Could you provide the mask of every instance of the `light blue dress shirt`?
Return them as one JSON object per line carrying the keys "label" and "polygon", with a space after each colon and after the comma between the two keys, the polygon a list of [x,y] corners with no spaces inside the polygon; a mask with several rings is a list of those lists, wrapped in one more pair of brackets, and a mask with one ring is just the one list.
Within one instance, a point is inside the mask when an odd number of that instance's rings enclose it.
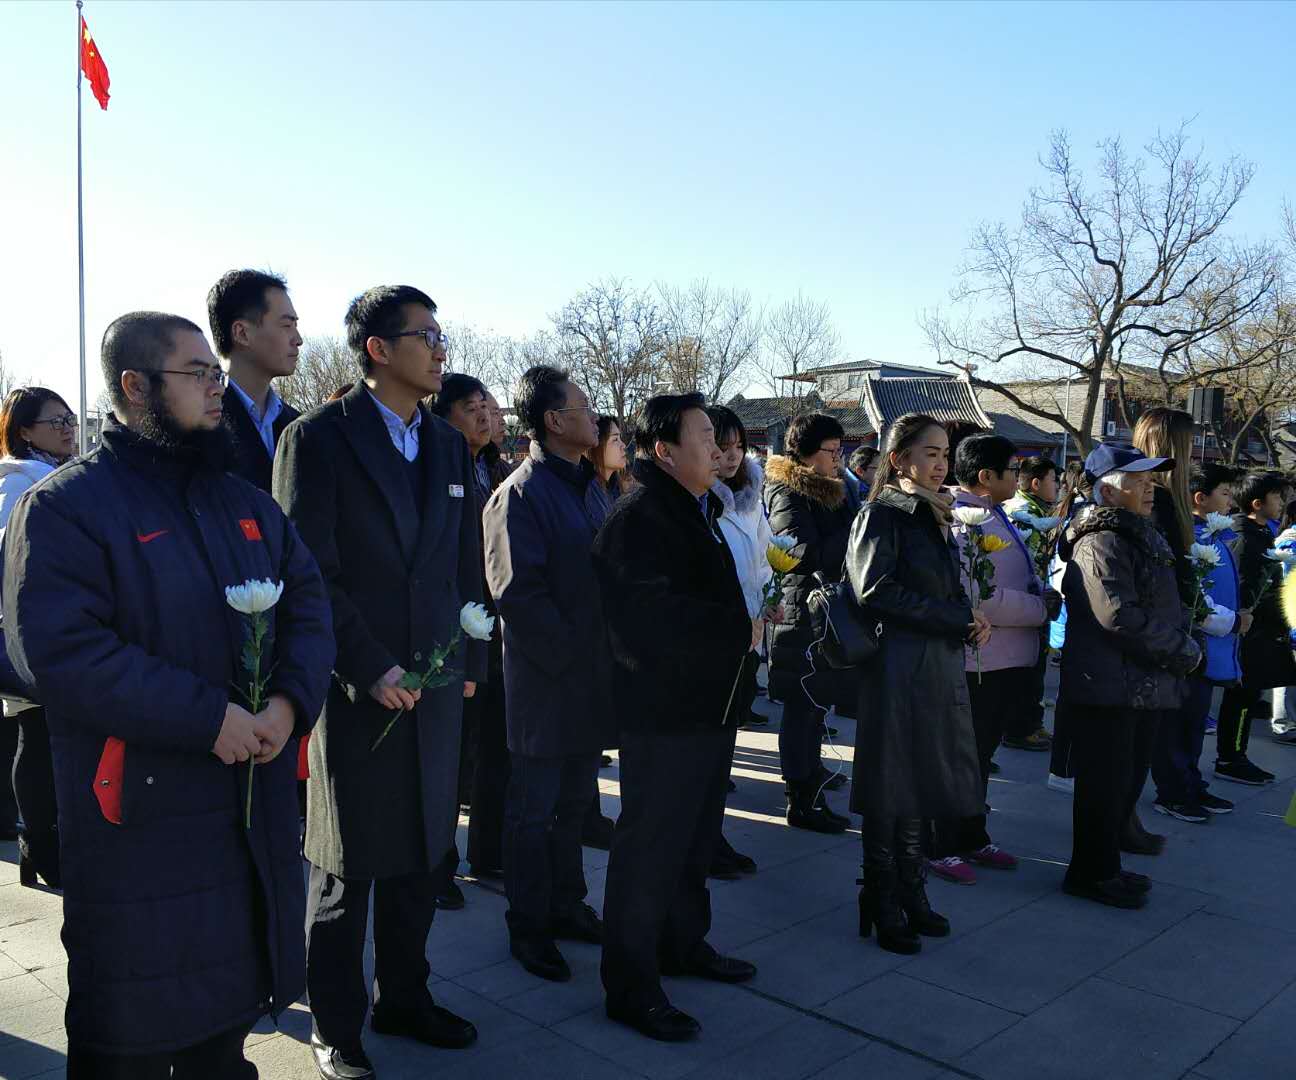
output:
{"label": "light blue dress shirt", "polygon": [[366,388],[378,410],[395,448],[400,452],[407,462],[412,462],[417,458],[419,451],[419,428],[421,424],[422,412],[416,409],[413,420],[407,425],[405,421],[386,406]]}
{"label": "light blue dress shirt", "polygon": [[268,454],[273,459],[275,452],[274,424],[283,411],[283,402],[272,387],[268,390],[265,413],[263,417],[256,405],[247,393],[231,379],[228,386],[240,400],[257,430]]}

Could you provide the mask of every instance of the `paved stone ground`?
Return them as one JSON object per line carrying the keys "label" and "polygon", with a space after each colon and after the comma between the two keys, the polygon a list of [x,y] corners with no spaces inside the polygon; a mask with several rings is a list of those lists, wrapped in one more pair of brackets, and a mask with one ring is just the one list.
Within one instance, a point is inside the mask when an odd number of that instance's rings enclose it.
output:
{"label": "paved stone ground", "polygon": [[[668,979],[672,1000],[703,1021],[703,1037],[689,1045],[656,1044],[604,1019],[596,947],[563,944],[576,977],[557,987],[530,976],[509,959],[503,923],[504,900],[495,887],[469,884],[465,911],[438,914],[428,946],[436,999],[475,1021],[482,1037],[469,1052],[445,1052],[370,1033],[366,1044],[383,1080],[411,1077],[648,1078],[797,1078],[864,1075],[893,1080],[964,1077],[992,1080],[1125,1080],[1248,1080],[1296,1076],[1296,833],[1280,820],[1296,786],[1296,747],[1281,747],[1257,731],[1252,756],[1281,779],[1267,790],[1220,783],[1216,790],[1239,803],[1237,812],[1202,826],[1173,822],[1141,807],[1147,824],[1171,835],[1163,856],[1128,860],[1156,881],[1150,905],[1141,912],[1116,911],[1066,897],[1058,887],[1070,846],[1070,798],[1044,788],[1048,755],[1000,750],[1001,773],[991,785],[992,835],[1023,860],[1016,873],[984,872],[975,888],[932,883],[932,899],[954,922],[954,934],[912,958],[894,956],[855,936],[859,832],[833,838],[790,830],[783,824],[776,729],[741,732],[725,833],[761,864],[756,877],[712,885],[715,945],[759,964],[759,978],[742,988]],[[14,844],[0,845],[0,1078],[62,1077],[66,980],[58,896],[18,887]],[[278,1032],[266,1022],[249,1040],[249,1054],[266,1078],[312,1080],[308,1013],[300,1003],[282,1017]],[[601,907],[606,855],[586,849],[592,904]],[[605,809],[616,815],[616,767],[601,774]],[[853,725],[841,721],[844,767],[849,771]],[[845,791],[830,798],[842,810]]]}

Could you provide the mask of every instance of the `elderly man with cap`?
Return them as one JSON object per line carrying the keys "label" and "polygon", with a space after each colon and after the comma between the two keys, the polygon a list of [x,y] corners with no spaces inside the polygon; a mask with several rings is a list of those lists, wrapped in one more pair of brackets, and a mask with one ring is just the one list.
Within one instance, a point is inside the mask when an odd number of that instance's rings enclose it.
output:
{"label": "elderly man with cap", "polygon": [[1060,553],[1067,563],[1062,584],[1068,611],[1067,636],[1062,655],[1061,699],[1077,714],[1074,735],[1075,784],[1072,859],[1062,887],[1069,894],[1120,908],[1140,908],[1146,903],[1149,879],[1120,869],[1120,833],[1145,783],[1157,726],[1162,714],[1183,704],[1187,675],[1199,665],[1202,653],[1190,634],[1190,620],[1178,597],[1173,553],[1151,521],[1154,473],[1175,468],[1173,459],[1149,458],[1134,450],[1099,444],[1084,464],[1093,482],[1094,504],[1080,512],[1065,531]]}

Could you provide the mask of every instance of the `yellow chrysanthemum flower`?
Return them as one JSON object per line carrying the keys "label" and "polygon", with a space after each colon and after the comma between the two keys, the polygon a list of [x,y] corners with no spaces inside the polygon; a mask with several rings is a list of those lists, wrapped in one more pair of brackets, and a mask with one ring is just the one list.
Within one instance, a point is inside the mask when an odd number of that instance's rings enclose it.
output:
{"label": "yellow chrysanthemum flower", "polygon": [[767,549],[767,560],[770,566],[776,574],[787,574],[796,570],[802,560],[771,544]]}
{"label": "yellow chrysanthemum flower", "polygon": [[993,554],[1008,548],[1011,546],[1011,542],[997,536],[987,534],[981,536],[979,540],[981,549],[987,554]]}

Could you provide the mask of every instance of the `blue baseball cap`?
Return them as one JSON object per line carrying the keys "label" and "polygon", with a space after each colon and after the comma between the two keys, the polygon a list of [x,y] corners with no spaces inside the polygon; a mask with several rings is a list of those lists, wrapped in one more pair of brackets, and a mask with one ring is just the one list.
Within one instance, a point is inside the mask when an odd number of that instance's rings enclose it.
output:
{"label": "blue baseball cap", "polygon": [[1159,457],[1149,458],[1140,451],[1127,447],[1100,443],[1087,457],[1084,464],[1085,470],[1094,481],[1112,472],[1136,472],[1167,471],[1174,468],[1176,462],[1171,458]]}

